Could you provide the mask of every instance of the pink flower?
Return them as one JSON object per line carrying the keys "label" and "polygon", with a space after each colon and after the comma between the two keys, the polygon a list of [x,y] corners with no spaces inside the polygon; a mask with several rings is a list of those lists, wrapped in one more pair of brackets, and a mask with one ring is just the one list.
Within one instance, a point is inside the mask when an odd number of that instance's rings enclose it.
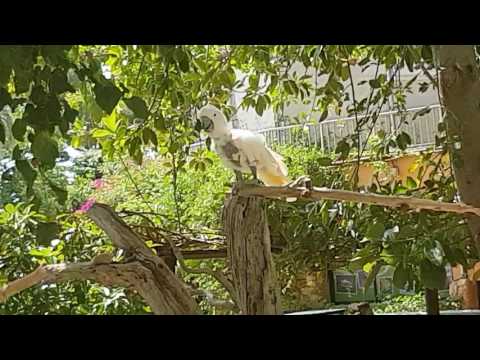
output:
{"label": "pink flower", "polygon": [[79,213],[84,213],[88,211],[93,205],[95,203],[95,199],[93,198],[89,198],[91,199],[86,200],[80,207],[77,211]]}
{"label": "pink flower", "polygon": [[96,189],[99,189],[104,186],[105,183],[103,179],[94,179],[96,180],[92,181],[91,186]]}

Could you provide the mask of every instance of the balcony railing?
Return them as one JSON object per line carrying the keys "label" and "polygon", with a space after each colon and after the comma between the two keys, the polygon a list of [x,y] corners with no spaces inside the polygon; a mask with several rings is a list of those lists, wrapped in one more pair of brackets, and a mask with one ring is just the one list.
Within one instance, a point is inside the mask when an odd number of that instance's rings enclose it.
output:
{"label": "balcony railing", "polygon": [[[328,120],[315,124],[293,125],[264,129],[257,131],[265,136],[266,142],[269,146],[276,145],[290,145],[301,144],[305,146],[313,146],[318,147],[326,152],[330,151],[334,151],[339,141],[349,135],[355,134],[355,117],[347,117],[347,118]],[[393,111],[380,113],[371,133],[373,135],[382,130],[387,135],[401,132],[405,132],[410,136],[411,140],[410,148],[419,148],[431,146],[435,144],[435,137],[438,133],[438,123],[442,121],[442,117],[440,105],[431,105],[429,112],[423,113],[424,108],[412,108],[403,112]],[[367,124],[363,128],[360,134],[361,143],[364,144],[372,127]],[[195,148],[203,146],[203,143],[198,143],[191,146]],[[358,116],[359,120],[365,116]]]}

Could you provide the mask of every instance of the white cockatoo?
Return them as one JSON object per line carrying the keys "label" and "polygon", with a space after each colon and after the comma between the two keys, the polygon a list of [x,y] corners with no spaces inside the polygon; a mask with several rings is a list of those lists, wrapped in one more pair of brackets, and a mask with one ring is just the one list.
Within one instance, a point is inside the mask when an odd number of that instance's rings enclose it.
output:
{"label": "white cockatoo", "polygon": [[[216,152],[219,156],[226,167],[234,170],[237,180],[242,182],[242,173],[252,173],[255,179],[260,179],[266,186],[287,186],[290,182],[288,175],[288,170],[283,161],[282,156],[273,151],[266,145],[264,136],[247,130],[237,129],[232,129],[229,125],[225,116],[219,109],[214,106],[209,104],[202,108],[198,114],[202,127],[212,140]],[[287,201],[295,201],[295,198],[288,198]]]}

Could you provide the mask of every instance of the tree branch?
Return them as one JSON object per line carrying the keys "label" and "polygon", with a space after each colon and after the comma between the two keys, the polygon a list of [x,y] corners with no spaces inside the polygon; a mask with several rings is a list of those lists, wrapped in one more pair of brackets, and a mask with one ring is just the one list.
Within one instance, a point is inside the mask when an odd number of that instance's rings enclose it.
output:
{"label": "tree branch", "polygon": [[209,304],[217,308],[221,308],[227,310],[234,310],[238,309],[234,302],[230,300],[224,300],[216,299],[212,293],[204,289],[192,289],[191,294],[192,292],[192,295],[202,296]]}
{"label": "tree branch", "polygon": [[154,251],[147,246],[140,238],[109,206],[103,204],[95,203],[87,212],[91,219],[111,238],[114,245],[119,248],[124,249],[128,252],[133,253],[135,257],[145,268],[151,272],[156,286],[151,292],[140,293],[149,304],[153,310],[155,305],[158,309],[157,313],[170,314],[193,314],[197,312],[197,306],[185,286],[168,267],[164,260],[154,254]]}
{"label": "tree branch", "polygon": [[429,210],[439,212],[448,212],[462,214],[472,214],[480,216],[480,209],[463,203],[450,203],[418,198],[403,196],[391,196],[368,193],[361,193],[349,191],[314,187],[310,190],[304,187],[298,187],[294,188],[288,187],[267,187],[259,185],[243,184],[236,189],[239,196],[256,196],[270,198],[282,198],[293,197],[300,198],[312,201],[326,200],[345,201],[377,205],[394,208],[406,207],[416,210]]}
{"label": "tree branch", "polygon": [[233,300],[235,304],[238,304],[237,294],[233,285],[229,279],[220,271],[215,271],[209,268],[198,268],[196,269],[188,267],[185,263],[184,258],[182,253],[169,237],[165,237],[171,248],[182,270],[188,273],[201,274],[206,274],[211,276],[217,280],[228,292]]}
{"label": "tree branch", "polygon": [[0,290],[0,303],[4,302],[10,297],[22,291],[41,283],[55,283],[73,280],[91,280],[106,286],[119,286],[139,289],[134,286],[135,281],[134,277],[146,277],[153,281],[152,275],[146,274],[146,270],[139,262],[135,262],[123,264],[97,264],[93,261],[84,263],[68,264],[64,263],[39,266],[35,271],[19,279],[13,281],[3,286]]}

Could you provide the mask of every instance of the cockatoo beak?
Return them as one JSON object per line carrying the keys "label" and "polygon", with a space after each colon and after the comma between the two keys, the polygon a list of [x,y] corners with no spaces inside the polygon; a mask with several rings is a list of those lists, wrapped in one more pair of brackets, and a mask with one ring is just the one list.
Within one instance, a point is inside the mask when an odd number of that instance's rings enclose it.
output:
{"label": "cockatoo beak", "polygon": [[201,125],[203,129],[207,132],[209,132],[213,130],[214,126],[213,122],[209,117],[205,116],[201,116],[200,121],[201,119]]}

